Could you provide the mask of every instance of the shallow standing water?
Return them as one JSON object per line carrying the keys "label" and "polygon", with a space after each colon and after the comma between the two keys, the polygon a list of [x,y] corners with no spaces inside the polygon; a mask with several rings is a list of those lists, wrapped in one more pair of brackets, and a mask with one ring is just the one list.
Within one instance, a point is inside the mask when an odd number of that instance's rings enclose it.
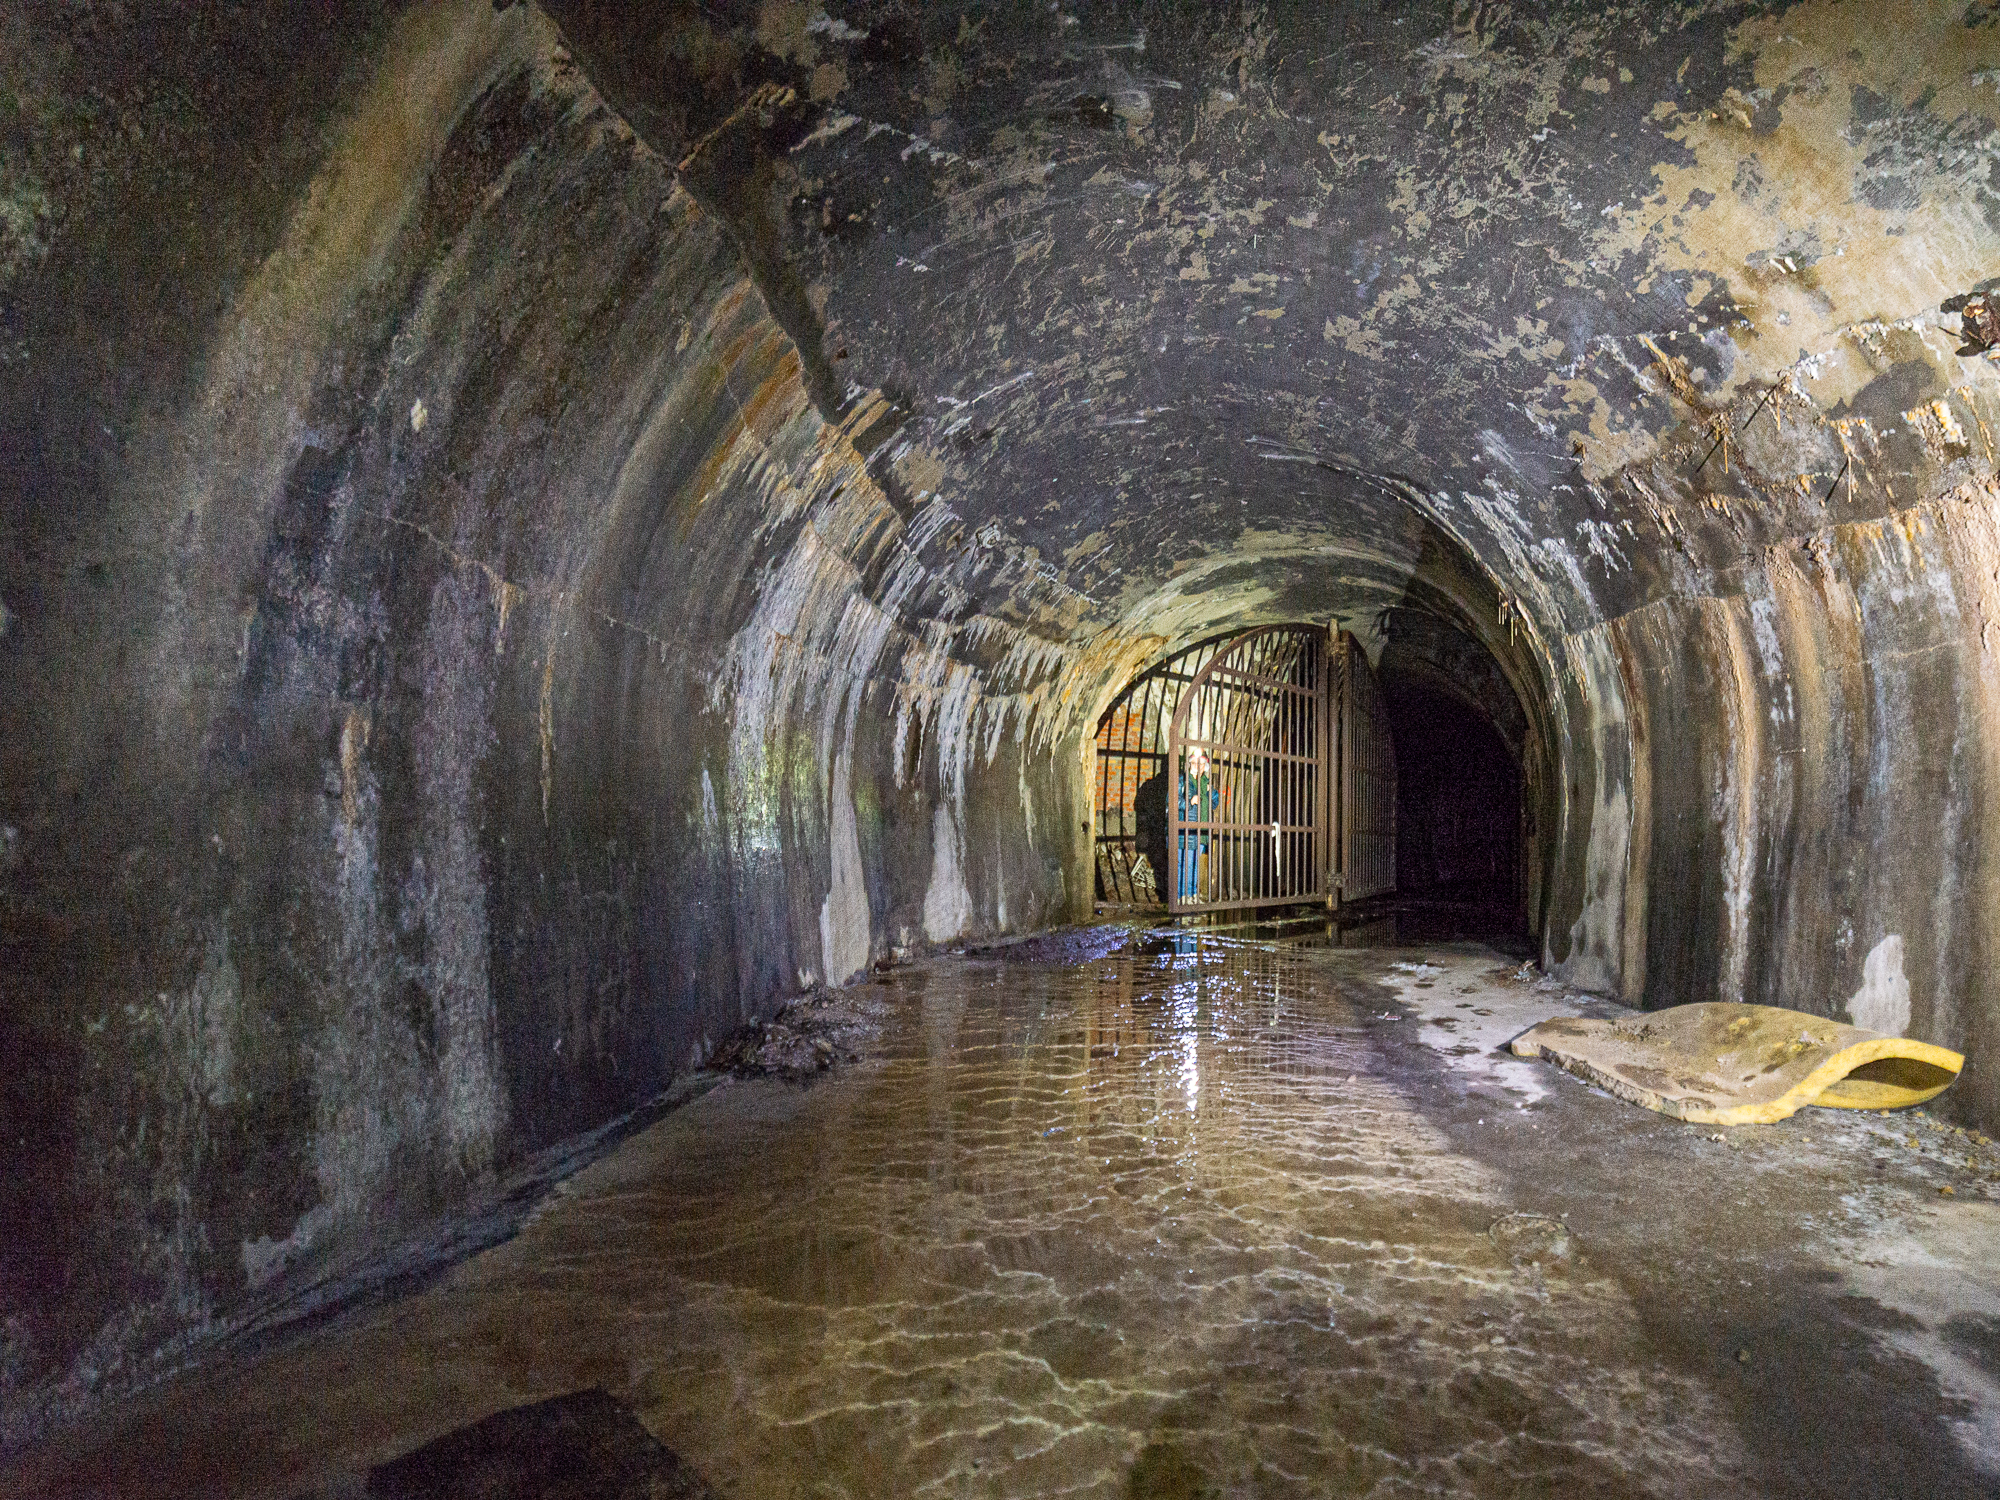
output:
{"label": "shallow standing water", "polygon": [[921,966],[873,986],[881,1033],[868,1059],[806,1088],[764,1078],[719,1086],[566,1183],[516,1239],[459,1267],[430,1292],[307,1335],[272,1355],[178,1380],[5,1471],[9,1491],[319,1495],[364,1494],[368,1470],[494,1411],[599,1386],[724,1496],[1992,1494],[2000,1283],[1991,1165],[1930,1123],[1823,1112],[1727,1135],[1664,1121],[1495,1049],[1531,1021],[1596,1003],[1518,974],[1516,961],[1471,945],[1368,952],[1185,935],[1138,938],[1098,957],[1047,944]]}

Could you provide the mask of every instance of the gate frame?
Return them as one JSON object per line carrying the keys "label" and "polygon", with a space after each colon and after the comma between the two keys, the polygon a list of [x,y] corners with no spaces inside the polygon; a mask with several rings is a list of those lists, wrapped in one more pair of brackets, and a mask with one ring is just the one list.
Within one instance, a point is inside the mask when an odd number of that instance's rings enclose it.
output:
{"label": "gate frame", "polygon": [[[1295,623],[1261,626],[1239,634],[1217,650],[1186,686],[1172,714],[1166,739],[1168,787],[1167,847],[1175,881],[1165,905],[1170,914],[1181,915],[1317,903],[1337,905],[1339,893],[1335,870],[1341,831],[1334,827],[1339,803],[1333,782],[1337,771],[1334,751],[1339,738],[1333,721],[1335,656],[1344,642],[1339,634],[1327,627]],[[1300,692],[1298,685],[1225,666],[1238,651],[1259,638],[1271,635],[1314,636],[1319,648],[1320,670],[1314,705],[1315,776],[1313,826],[1320,843],[1313,889],[1284,896],[1265,896],[1225,901],[1181,901],[1178,891],[1179,849],[1183,826],[1202,827],[1200,823],[1184,825],[1180,815],[1180,771],[1186,717],[1200,690],[1220,668],[1237,677],[1287,692]],[[1231,825],[1249,831],[1263,825]]]}
{"label": "gate frame", "polygon": [[[1338,843],[1335,905],[1342,905],[1395,893],[1396,797],[1392,788],[1386,804],[1388,853],[1386,869],[1374,869],[1360,845],[1368,826],[1375,826],[1370,800],[1363,795],[1363,761],[1370,756],[1364,741],[1372,733],[1386,733],[1381,710],[1381,690],[1358,639],[1344,630],[1337,635],[1339,720],[1336,726]],[[1390,776],[1395,770],[1393,743],[1386,754]],[[1364,888],[1363,878],[1372,871],[1379,883]],[[1376,710],[1364,715],[1362,701],[1365,696]],[[1365,694],[1360,683],[1365,675],[1369,684]]]}

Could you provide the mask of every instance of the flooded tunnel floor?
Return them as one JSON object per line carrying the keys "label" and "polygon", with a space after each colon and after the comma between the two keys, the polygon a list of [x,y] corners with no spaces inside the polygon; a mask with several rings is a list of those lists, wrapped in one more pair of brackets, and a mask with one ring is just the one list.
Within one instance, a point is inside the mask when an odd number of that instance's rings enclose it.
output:
{"label": "flooded tunnel floor", "polygon": [[2,1471],[9,1493],[381,1495],[393,1460],[497,1412],[596,1387],[720,1496],[1993,1495],[2000,1480],[2000,1158],[1931,1118],[1810,1110],[1781,1125],[1724,1131],[1666,1121],[1501,1050],[1509,1036],[1554,1013],[1614,1013],[1474,944],[1352,950],[1312,943],[1123,936],[1036,943],[899,970],[870,987],[881,1021],[868,1057],[807,1087],[758,1078],[719,1086],[564,1183],[513,1240],[463,1263],[424,1294],[337,1321],[258,1359],[181,1377]]}

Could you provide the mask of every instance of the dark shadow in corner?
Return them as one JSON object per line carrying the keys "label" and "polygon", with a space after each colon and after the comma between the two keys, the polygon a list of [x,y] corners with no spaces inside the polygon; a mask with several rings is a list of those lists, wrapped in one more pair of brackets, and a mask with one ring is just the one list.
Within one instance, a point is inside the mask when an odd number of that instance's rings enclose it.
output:
{"label": "dark shadow in corner", "polygon": [[592,1388],[500,1412],[446,1435],[371,1472],[365,1493],[374,1500],[714,1500],[714,1492],[693,1468],[657,1441],[632,1413],[603,1390]]}

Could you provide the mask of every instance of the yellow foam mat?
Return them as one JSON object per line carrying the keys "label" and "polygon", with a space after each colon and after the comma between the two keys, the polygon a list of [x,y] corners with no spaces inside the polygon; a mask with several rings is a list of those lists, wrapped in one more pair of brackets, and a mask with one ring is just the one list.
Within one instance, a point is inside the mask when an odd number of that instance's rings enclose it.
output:
{"label": "yellow foam mat", "polygon": [[1965,1062],[1961,1054],[1927,1043],[1873,1032],[1783,1008],[1730,1003],[1696,1003],[1615,1021],[1557,1017],[1533,1027],[1511,1042],[1513,1052],[1520,1057],[1542,1057],[1624,1099],[1682,1121],[1728,1125],[1767,1123],[1784,1119],[1806,1105],[1883,1110],[1909,1107],[1938,1096],[1955,1078]]}

